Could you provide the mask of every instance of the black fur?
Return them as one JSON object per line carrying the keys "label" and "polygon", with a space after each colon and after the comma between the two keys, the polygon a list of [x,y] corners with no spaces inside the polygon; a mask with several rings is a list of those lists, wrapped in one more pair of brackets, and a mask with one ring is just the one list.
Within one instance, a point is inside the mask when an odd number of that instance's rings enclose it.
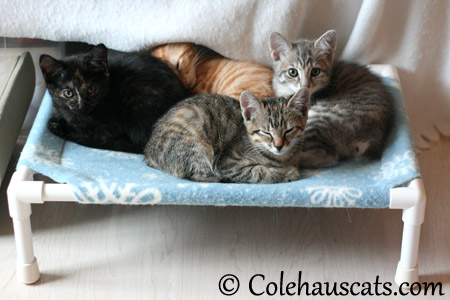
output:
{"label": "black fur", "polygon": [[[145,145],[150,137],[153,123],[174,104],[187,97],[188,93],[179,79],[167,65],[147,52],[138,52],[128,53],[109,50],[102,44],[95,46],[88,54],[79,55],[57,60],[47,55],[41,55],[40,60],[40,66],[53,101],[53,116],[48,123],[49,130],[57,136],[90,147],[138,153],[142,153]],[[71,97],[64,96],[64,90],[69,90],[68,94],[72,93]]]}

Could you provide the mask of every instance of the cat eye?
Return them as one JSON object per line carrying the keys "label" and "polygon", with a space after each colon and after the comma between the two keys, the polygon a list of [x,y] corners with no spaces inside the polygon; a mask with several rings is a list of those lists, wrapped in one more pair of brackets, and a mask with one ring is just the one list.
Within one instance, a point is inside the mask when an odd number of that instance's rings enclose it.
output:
{"label": "cat eye", "polygon": [[298,72],[297,69],[293,68],[289,68],[291,69],[288,69],[288,72],[289,76],[293,77],[297,77],[298,76]]}
{"label": "cat eye", "polygon": [[289,129],[284,131],[284,136],[285,136],[290,133],[296,128],[294,127],[293,127]]}
{"label": "cat eye", "polygon": [[95,93],[97,90],[98,89],[94,86],[92,86],[88,88],[88,93],[91,94]]}
{"label": "cat eye", "polygon": [[68,89],[64,90],[63,93],[64,97],[69,98],[70,98],[74,95],[73,94],[72,90]]}
{"label": "cat eye", "polygon": [[311,76],[313,77],[317,76],[321,73],[321,69],[319,68],[313,68],[311,71]]}
{"label": "cat eye", "polygon": [[273,137],[271,133],[269,132],[268,132],[261,130],[260,132],[269,137],[272,139],[273,139]]}

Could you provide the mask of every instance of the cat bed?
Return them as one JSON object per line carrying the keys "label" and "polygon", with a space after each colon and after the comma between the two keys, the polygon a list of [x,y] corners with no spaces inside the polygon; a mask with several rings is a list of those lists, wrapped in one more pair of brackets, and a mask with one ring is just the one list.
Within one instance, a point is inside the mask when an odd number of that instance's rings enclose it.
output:
{"label": "cat bed", "polygon": [[[333,168],[312,170],[303,170],[309,177],[295,182],[275,184],[246,184],[200,183],[176,178],[147,166],[141,155],[87,148],[61,139],[51,134],[45,127],[53,109],[48,93],[44,99],[8,189],[9,210],[13,221],[17,250],[16,278],[23,283],[35,283],[40,276],[37,260],[34,255],[31,226],[31,203],[43,203],[49,201],[77,201],[81,203],[104,204],[155,204],[269,206],[337,207],[387,208],[403,210],[402,218],[404,225],[400,259],[397,266],[395,281],[399,286],[406,281],[409,285],[418,281],[418,254],[421,224],[424,220],[426,197],[419,171],[397,73],[393,67],[385,65],[372,66],[372,70],[380,75],[392,94],[395,106],[395,122],[382,156],[379,160],[367,162],[345,162]],[[60,183],[45,183],[33,180],[33,172],[43,174]]]}
{"label": "cat bed", "polygon": [[68,183],[76,200],[82,203],[121,204],[158,204],[235,206],[310,207],[340,207],[385,208],[390,206],[390,188],[403,186],[420,175],[410,132],[409,124],[396,70],[389,66],[378,65],[372,67],[383,79],[393,97],[396,112],[394,124],[381,159],[367,162],[352,161],[339,164],[337,167],[303,171],[305,178],[294,182],[274,184],[246,184],[200,183],[177,178],[147,166],[142,155],[88,148],[59,138],[48,131],[46,124],[51,115],[52,109],[51,99],[48,92],[45,96],[17,166],[26,166],[36,173],[40,173],[60,183]]}

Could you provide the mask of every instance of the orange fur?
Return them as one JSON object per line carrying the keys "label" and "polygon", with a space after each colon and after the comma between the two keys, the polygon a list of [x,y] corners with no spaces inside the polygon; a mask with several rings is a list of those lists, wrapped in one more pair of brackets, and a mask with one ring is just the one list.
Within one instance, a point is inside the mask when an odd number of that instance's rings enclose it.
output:
{"label": "orange fur", "polygon": [[172,44],[165,44],[151,50],[152,55],[161,59],[169,65],[181,79],[186,87],[190,88],[196,94],[221,94],[226,95],[238,100],[242,91],[247,90],[251,92],[259,98],[273,97],[274,95],[271,84],[272,84],[273,72],[270,68],[263,65],[252,62],[247,62],[232,60],[224,57],[216,53],[204,52],[191,43],[174,43]]}

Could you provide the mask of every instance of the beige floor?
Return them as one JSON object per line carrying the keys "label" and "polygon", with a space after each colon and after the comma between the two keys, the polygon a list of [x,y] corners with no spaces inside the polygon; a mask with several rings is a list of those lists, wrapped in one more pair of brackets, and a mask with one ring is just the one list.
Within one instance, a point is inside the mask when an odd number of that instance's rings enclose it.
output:
{"label": "beige floor", "polygon": [[[0,299],[209,299],[268,299],[250,295],[248,284],[251,276],[260,273],[266,276],[264,282],[279,281],[280,272],[284,271],[285,281],[295,281],[298,271],[302,271],[302,282],[365,282],[374,282],[378,274],[382,282],[392,282],[399,255],[401,231],[400,211],[382,210],[230,208],[193,207],[162,207],[92,206],[69,203],[49,203],[33,206],[32,225],[34,232],[35,253],[39,260],[42,276],[38,283],[28,286],[15,282],[15,250],[12,225],[8,216],[4,184],[1,191],[0,225]],[[426,222],[423,227],[419,258],[421,281],[443,282],[444,299],[450,299],[450,203],[450,138],[442,138],[441,142],[432,144],[431,149],[422,151],[419,156],[428,196]],[[234,297],[222,297],[218,289],[219,278],[228,273],[235,274],[241,281],[241,288]],[[259,279],[254,286],[258,293],[263,289],[263,280]],[[413,299],[436,299],[422,296]]]}

